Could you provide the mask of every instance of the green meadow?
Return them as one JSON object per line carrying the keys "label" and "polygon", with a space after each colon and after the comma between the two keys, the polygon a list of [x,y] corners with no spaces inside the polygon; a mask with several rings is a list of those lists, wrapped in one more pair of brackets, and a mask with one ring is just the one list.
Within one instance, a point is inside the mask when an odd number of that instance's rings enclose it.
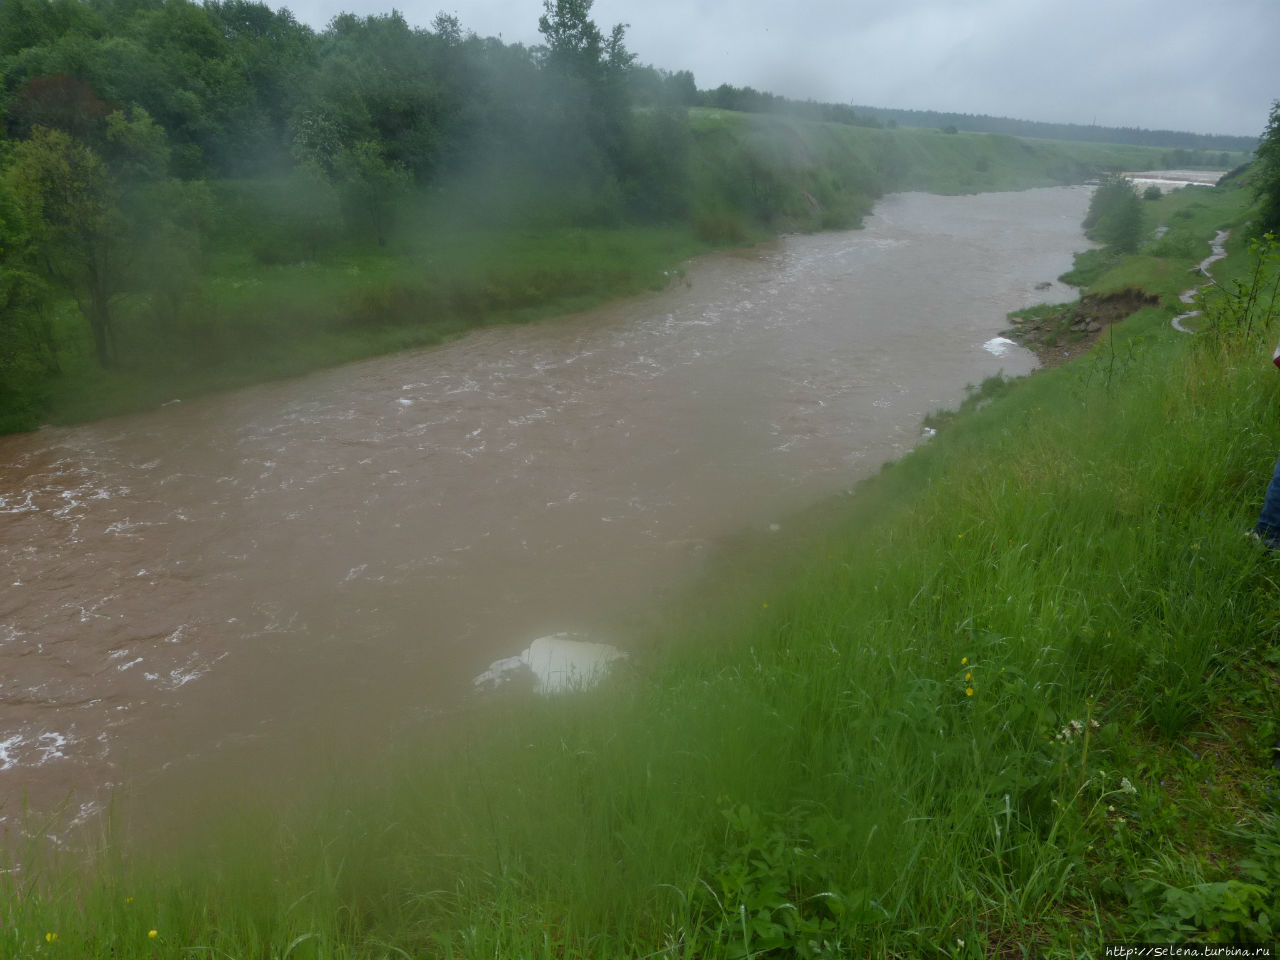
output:
{"label": "green meadow", "polygon": [[[1279,730],[1280,559],[1247,537],[1280,446],[1280,376],[1271,364],[1280,258],[1274,245],[1250,238],[1251,190],[1238,184],[1143,201],[1148,239],[1134,257],[1091,258],[1089,291],[1139,285],[1162,300],[1107,331],[1084,358],[1025,379],[978,384],[936,437],[844,496],[798,515],[775,537],[745,534],[720,549],[705,577],[635,630],[631,663],[590,692],[543,699],[517,693],[479,702],[380,752],[331,762],[283,785],[197,799],[168,823],[110,816],[86,848],[59,848],[9,835],[9,869],[0,873],[0,955],[15,957],[212,958],[568,958],[1103,957],[1105,942],[1275,943],[1280,904],[1280,775],[1271,767]],[[1168,326],[1219,228],[1234,230],[1194,337]],[[986,148],[987,138],[895,133],[904,152]]]}

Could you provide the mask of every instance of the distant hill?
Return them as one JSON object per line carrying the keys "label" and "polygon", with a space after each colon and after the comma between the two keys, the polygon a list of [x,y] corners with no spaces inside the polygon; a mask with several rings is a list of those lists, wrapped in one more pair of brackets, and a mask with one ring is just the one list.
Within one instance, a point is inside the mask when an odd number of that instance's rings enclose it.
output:
{"label": "distant hill", "polygon": [[1171,166],[1216,164],[1235,165],[1239,157],[1214,157],[1206,154],[1251,154],[1260,143],[1258,137],[1035,121],[985,115],[899,109],[793,99],[757,89],[723,84],[713,89],[697,89],[693,75],[686,70],[675,74],[648,66],[633,66],[630,76],[633,99],[639,104],[673,103],[753,113],[784,114],[814,120],[866,127],[902,126],[1006,135],[1031,138],[1155,147],[1171,151],[1165,162]]}
{"label": "distant hill", "polygon": [[953,127],[959,130],[1048,139],[1141,145],[1177,149],[1211,151],[1252,152],[1260,142],[1257,137],[1205,134],[1176,131],[1032,121],[993,116],[882,108],[859,105],[851,108],[858,114],[876,119],[886,124],[895,123],[906,126],[941,128]]}

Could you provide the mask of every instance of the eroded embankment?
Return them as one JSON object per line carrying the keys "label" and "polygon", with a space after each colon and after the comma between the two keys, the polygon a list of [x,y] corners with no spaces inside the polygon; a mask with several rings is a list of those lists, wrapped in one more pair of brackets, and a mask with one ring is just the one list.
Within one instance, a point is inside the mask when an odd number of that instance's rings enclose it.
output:
{"label": "eroded embankment", "polygon": [[1118,291],[1102,294],[1094,293],[1086,294],[1074,303],[1049,311],[1036,311],[1030,315],[1012,316],[1014,326],[1004,331],[1004,335],[1033,351],[1043,367],[1056,366],[1073,360],[1089,352],[1109,327],[1148,307],[1159,306],[1161,297],[1134,287],[1127,287]]}

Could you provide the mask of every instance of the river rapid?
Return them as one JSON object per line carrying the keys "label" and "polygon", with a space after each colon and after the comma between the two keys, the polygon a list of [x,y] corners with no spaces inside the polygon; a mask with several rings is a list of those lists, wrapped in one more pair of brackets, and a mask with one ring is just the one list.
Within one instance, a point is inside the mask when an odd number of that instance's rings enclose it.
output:
{"label": "river rapid", "polygon": [[24,795],[37,810],[71,797],[69,820],[90,816],[111,788],[129,795],[167,777],[184,777],[246,742],[278,755],[331,742],[382,742],[397,726],[429,724],[432,714],[472,695],[472,678],[537,637],[566,630],[626,647],[625,622],[693,579],[709,545],[737,531],[785,523],[788,513],[845,488],[921,441],[921,417],[962,400],[965,386],[997,373],[1026,375],[1036,364],[1029,352],[995,339],[1013,308],[1075,298],[1056,278],[1087,243],[1079,230],[1090,188],[1069,187],[961,197],[902,194],[883,199],[863,230],[786,238],[749,250],[700,258],[667,290],[551,322],[480,330],[452,343],[101,422],[0,439],[0,821],[19,819]]}

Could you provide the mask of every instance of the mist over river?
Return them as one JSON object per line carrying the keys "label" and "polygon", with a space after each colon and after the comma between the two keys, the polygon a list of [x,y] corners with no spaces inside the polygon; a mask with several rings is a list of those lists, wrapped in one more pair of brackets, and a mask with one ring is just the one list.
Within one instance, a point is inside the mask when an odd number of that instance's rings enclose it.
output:
{"label": "mist over river", "polygon": [[922,416],[961,401],[965,386],[997,373],[1025,375],[1036,361],[1023,349],[993,341],[1013,308],[1075,298],[1056,278],[1087,243],[1079,230],[1091,189],[1067,187],[961,197],[887,196],[860,231],[788,237],[751,250],[699,258],[665,291],[539,325],[485,328],[455,342],[93,424],[0,439],[0,820],[19,818],[24,792],[37,809],[73,795],[72,814],[90,813],[108,785],[130,790],[193,770],[249,741],[269,754],[335,738],[377,741],[471,694],[471,680],[496,659],[517,654],[535,637],[568,630],[626,647],[625,622],[695,576],[706,547],[739,530],[786,522],[787,513],[841,490],[919,442]]}

